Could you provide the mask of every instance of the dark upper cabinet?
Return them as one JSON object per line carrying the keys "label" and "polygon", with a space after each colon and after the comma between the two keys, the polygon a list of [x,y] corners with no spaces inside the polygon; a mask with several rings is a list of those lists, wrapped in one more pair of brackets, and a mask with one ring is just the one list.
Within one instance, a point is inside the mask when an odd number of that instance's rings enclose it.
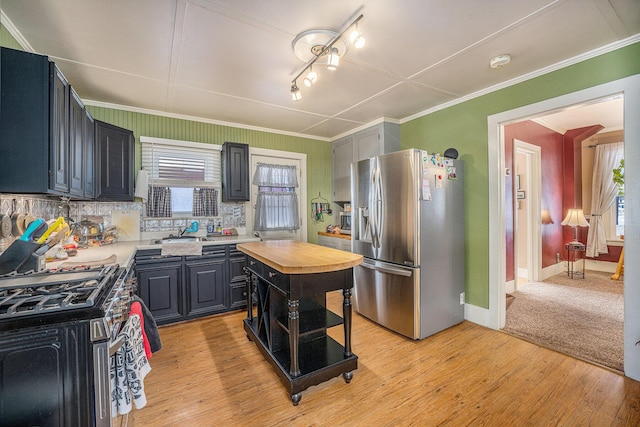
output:
{"label": "dark upper cabinet", "polygon": [[249,146],[245,144],[229,142],[224,142],[222,152],[222,202],[242,202],[250,200],[250,193]]}
{"label": "dark upper cabinet", "polygon": [[69,154],[68,158],[69,172],[69,191],[73,196],[85,197],[85,154],[84,156],[85,146],[84,138],[85,110],[84,105],[73,88],[69,85]]}
{"label": "dark upper cabinet", "polygon": [[69,165],[69,99],[68,82],[53,62],[48,63],[49,69],[49,108],[50,130],[50,184],[49,188],[55,192],[66,193],[70,191]]}
{"label": "dark upper cabinet", "polygon": [[89,112],[85,110],[83,122],[84,144],[84,157],[85,161],[84,176],[84,194],[86,198],[91,199],[95,198],[95,184],[96,180],[95,175],[96,165],[95,146],[94,120]]}
{"label": "dark upper cabinet", "polygon": [[[0,74],[2,91],[0,99],[1,108],[3,112],[0,124],[0,158],[3,164],[0,168],[0,192],[26,192],[43,193],[50,192],[50,183],[49,174],[53,172],[50,162],[50,154],[52,162],[57,158],[54,145],[50,143],[50,133],[54,129],[49,114],[55,112],[50,107],[49,90],[50,86],[48,57],[5,48],[0,49],[2,70]],[[51,182],[55,184],[55,177],[51,176]]]}
{"label": "dark upper cabinet", "polygon": [[96,199],[106,201],[133,201],[134,167],[134,136],[132,131],[109,124],[95,119],[96,168]]}
{"label": "dark upper cabinet", "polygon": [[0,82],[1,87],[0,108],[7,113],[2,115],[0,122],[0,157],[4,163],[0,171],[0,192],[17,193],[31,193],[63,195],[75,199],[93,199],[95,167],[93,120],[77,94],[54,63],[45,56],[1,47],[0,53],[1,63]]}

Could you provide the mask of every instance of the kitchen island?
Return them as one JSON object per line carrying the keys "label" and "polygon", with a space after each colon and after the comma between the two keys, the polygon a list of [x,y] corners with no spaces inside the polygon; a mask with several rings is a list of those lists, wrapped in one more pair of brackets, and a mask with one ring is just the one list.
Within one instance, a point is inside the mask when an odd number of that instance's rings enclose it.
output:
{"label": "kitchen island", "polygon": [[[245,332],[272,365],[290,394],[292,403],[297,406],[301,398],[301,392],[311,386],[316,385],[342,374],[348,384],[357,366],[357,356],[351,352],[351,290],[353,286],[353,267],[360,264],[364,258],[360,255],[297,241],[265,241],[238,244],[237,249],[246,254],[247,288],[247,317],[244,321]],[[326,291],[343,290],[343,317],[326,309]],[[327,329],[342,324],[344,328],[344,346],[327,335]]]}

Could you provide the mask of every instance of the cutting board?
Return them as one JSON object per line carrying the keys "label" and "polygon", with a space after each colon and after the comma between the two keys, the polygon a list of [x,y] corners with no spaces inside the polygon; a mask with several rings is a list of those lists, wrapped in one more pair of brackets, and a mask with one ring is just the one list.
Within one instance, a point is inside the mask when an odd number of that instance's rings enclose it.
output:
{"label": "cutting board", "polygon": [[140,211],[136,210],[112,210],[112,225],[117,227],[118,231],[118,241],[135,241],[140,240]]}

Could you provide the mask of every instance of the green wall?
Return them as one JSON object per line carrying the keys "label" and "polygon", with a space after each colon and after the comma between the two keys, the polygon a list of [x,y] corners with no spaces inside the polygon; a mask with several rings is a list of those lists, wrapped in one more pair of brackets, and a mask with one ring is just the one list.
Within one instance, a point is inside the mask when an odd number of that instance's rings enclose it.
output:
{"label": "green wall", "polygon": [[617,50],[468,101],[430,114],[401,125],[401,144],[403,148],[413,147],[443,153],[448,147],[456,147],[465,165],[465,231],[466,235],[465,256],[466,284],[465,289],[467,303],[489,309],[489,258],[488,151],[488,116],[598,85],[640,73],[640,42]]}
{"label": "green wall", "polygon": [[[209,143],[222,145],[225,141],[247,143],[252,147],[303,153],[307,155],[307,194],[309,198],[315,197],[319,192],[329,198],[332,193],[331,188],[331,143],[307,138],[290,136],[187,120],[92,106],[86,106],[95,119],[110,123],[133,131],[136,138],[135,154],[136,158],[136,171],[140,168],[141,151],[140,136],[152,137]],[[334,219],[330,217],[323,222],[314,222],[310,216],[310,204],[307,208],[309,212],[307,236],[309,242],[317,243],[317,231],[322,231]]]}

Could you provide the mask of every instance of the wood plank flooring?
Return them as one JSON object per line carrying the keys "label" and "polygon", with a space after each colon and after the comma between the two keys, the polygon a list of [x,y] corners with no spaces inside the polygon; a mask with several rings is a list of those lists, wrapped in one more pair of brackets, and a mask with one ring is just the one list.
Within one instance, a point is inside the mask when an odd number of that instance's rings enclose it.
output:
{"label": "wood plank flooring", "polygon": [[[292,405],[288,394],[269,364],[263,358],[254,343],[247,340],[241,324],[247,313],[241,311],[160,328],[163,349],[150,359],[152,369],[144,383],[148,402],[146,408],[133,410],[129,416],[129,426],[433,426],[489,425],[640,426],[640,383],[608,370],[538,346],[503,333],[466,322],[421,341],[413,341],[393,333],[354,313],[352,335],[353,351],[359,356],[358,368],[350,385],[340,377],[304,391],[298,407]],[[328,295],[328,305],[334,312],[341,313],[341,293],[333,292]],[[342,327],[332,329],[331,335],[342,343]]]}

